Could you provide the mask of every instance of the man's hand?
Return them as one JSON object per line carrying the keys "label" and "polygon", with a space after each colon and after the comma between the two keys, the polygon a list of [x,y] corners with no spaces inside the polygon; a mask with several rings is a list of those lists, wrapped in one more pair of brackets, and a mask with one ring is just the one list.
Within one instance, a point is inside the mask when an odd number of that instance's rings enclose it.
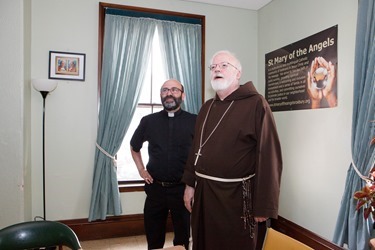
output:
{"label": "man's hand", "polygon": [[190,213],[192,212],[192,207],[194,194],[195,190],[194,188],[187,185],[186,184],[184,195],[184,202],[185,206]]}
{"label": "man's hand", "polygon": [[153,183],[153,179],[151,175],[150,175],[146,169],[143,169],[139,170],[140,177],[141,176],[144,180],[147,184],[149,184]]}
{"label": "man's hand", "polygon": [[268,218],[264,217],[254,217],[255,221],[258,223],[266,221]]}

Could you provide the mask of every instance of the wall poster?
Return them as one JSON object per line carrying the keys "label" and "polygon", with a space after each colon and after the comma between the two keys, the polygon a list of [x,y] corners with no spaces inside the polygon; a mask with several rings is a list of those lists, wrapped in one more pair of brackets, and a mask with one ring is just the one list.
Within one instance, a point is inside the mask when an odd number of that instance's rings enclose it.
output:
{"label": "wall poster", "polygon": [[322,108],[331,108],[337,106],[337,39],[338,27],[337,25],[306,38],[271,52],[265,55],[265,72],[266,90],[265,97],[273,111],[283,111]]}

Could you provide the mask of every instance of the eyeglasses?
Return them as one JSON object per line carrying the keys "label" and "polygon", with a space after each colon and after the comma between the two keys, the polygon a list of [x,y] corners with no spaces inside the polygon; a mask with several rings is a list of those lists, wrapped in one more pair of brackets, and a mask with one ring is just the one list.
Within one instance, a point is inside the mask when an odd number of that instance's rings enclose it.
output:
{"label": "eyeglasses", "polygon": [[239,71],[240,71],[237,67],[232,64],[228,62],[223,62],[216,64],[212,64],[208,67],[210,71],[211,71],[215,70],[218,65],[219,67],[219,69],[223,69],[223,70],[227,69],[229,65],[230,65]]}
{"label": "eyeglasses", "polygon": [[173,88],[161,88],[160,92],[162,93],[160,94],[167,94],[169,91],[173,94],[177,94],[181,92],[182,92],[184,91],[176,87],[171,87]]}

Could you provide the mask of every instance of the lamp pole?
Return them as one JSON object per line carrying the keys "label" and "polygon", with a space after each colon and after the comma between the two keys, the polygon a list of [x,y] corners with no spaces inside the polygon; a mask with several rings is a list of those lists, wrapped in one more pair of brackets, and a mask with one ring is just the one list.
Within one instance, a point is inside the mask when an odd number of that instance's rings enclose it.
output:
{"label": "lamp pole", "polygon": [[49,92],[47,91],[40,91],[41,94],[43,99],[43,112],[42,131],[43,129],[42,136],[42,140],[43,138],[42,145],[42,155],[43,177],[43,220],[46,220],[46,203],[45,184],[45,104],[46,98]]}
{"label": "lamp pole", "polygon": [[41,79],[36,79],[31,82],[35,90],[37,90],[42,95],[43,101],[43,110],[42,131],[42,155],[43,187],[43,220],[46,220],[46,190],[45,185],[46,187],[45,168],[45,161],[46,163],[45,156],[45,114],[46,98],[48,94],[54,90],[57,86],[58,82],[53,80]]}

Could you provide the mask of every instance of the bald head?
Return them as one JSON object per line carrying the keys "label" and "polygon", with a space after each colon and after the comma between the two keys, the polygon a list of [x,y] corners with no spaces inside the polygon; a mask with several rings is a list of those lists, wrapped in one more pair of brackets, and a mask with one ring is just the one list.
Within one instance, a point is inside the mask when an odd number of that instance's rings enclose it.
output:
{"label": "bald head", "polygon": [[210,65],[214,63],[213,62],[215,58],[216,57],[220,55],[221,56],[225,56],[230,59],[230,62],[240,71],[242,71],[242,66],[240,62],[235,55],[235,54],[227,50],[223,50],[216,52],[212,57],[210,63]]}
{"label": "bald head", "polygon": [[161,88],[160,93],[161,101],[165,110],[169,112],[175,112],[179,110],[182,102],[185,98],[184,88],[183,86],[179,81],[174,79],[170,79],[170,80],[165,81]]}

